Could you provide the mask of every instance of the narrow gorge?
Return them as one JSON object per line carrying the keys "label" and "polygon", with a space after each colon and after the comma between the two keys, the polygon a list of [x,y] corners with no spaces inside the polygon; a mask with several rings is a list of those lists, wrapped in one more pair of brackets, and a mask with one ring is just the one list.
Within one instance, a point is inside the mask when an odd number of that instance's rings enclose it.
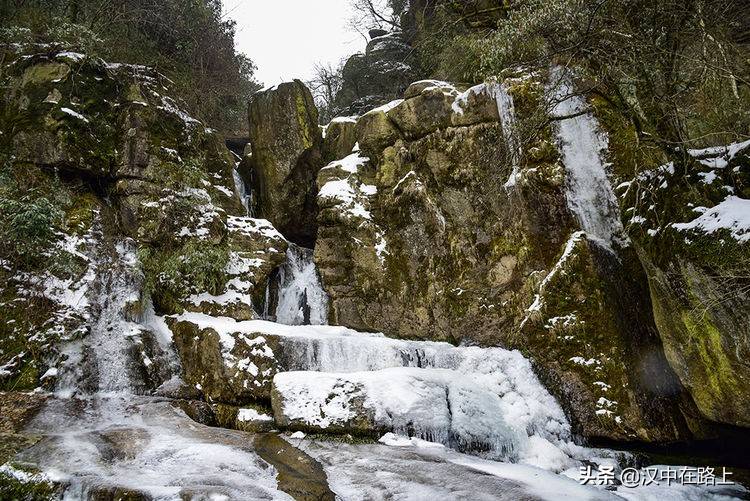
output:
{"label": "narrow gorge", "polygon": [[[347,60],[334,118],[321,120],[325,111],[306,84],[298,79],[254,92],[247,103],[246,131],[232,139],[192,116],[174,90],[178,84],[152,67],[106,61],[77,47],[28,41],[2,45],[0,213],[6,248],[0,256],[0,499],[127,500],[330,500],[433,499],[718,500],[749,499],[750,355],[750,139],[668,154],[641,146],[643,121],[627,122],[581,71],[559,59],[539,68],[516,66],[474,83],[427,78],[404,60],[435,19],[427,1],[406,4],[399,29],[371,32],[366,52]],[[713,482],[683,482],[698,467],[711,467]],[[352,72],[359,67],[367,84],[354,85]]]}

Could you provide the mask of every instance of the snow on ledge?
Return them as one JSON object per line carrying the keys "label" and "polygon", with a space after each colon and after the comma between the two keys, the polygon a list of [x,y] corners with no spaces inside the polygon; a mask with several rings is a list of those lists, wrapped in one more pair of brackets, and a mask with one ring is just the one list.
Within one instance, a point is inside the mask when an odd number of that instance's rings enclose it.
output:
{"label": "snow on ledge", "polygon": [[696,230],[701,231],[707,234],[712,234],[720,230],[729,230],[733,238],[742,243],[750,241],[750,200],[741,198],[736,196],[729,196],[724,201],[712,208],[706,210],[698,217],[692,221],[685,223],[673,223],[672,227],[680,231]]}

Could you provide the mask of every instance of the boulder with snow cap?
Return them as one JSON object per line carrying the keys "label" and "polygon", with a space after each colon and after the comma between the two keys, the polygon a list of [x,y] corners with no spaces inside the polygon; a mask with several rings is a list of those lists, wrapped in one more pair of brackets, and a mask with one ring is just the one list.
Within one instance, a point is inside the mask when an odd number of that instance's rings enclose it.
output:
{"label": "boulder with snow cap", "polygon": [[213,409],[218,425],[225,428],[235,429],[248,432],[258,433],[271,431],[275,426],[274,419],[270,410],[256,405],[247,405],[240,407],[223,404],[214,404]]}
{"label": "boulder with snow cap", "polygon": [[414,82],[408,86],[403,95],[404,99],[410,99],[418,96],[429,90],[431,91],[435,90],[446,93],[451,94],[457,93],[455,85],[451,83],[439,80],[426,79]]}
{"label": "boulder with snow cap", "polygon": [[369,153],[377,153],[400,137],[401,133],[388,115],[389,111],[403,102],[402,100],[397,100],[371,110],[361,116],[357,121],[355,132],[357,142],[362,150]]}
{"label": "boulder with snow cap", "polygon": [[534,410],[537,421],[527,421],[520,408],[516,408],[518,395],[495,383],[504,377],[501,373],[474,374],[446,369],[391,368],[378,371],[340,374],[301,372],[278,373],[273,380],[272,404],[278,425],[289,429],[316,432],[351,433],[377,437],[388,431],[443,444],[462,451],[493,459],[516,460],[529,448],[527,443],[532,437],[550,444],[563,443],[570,438],[559,407]]}
{"label": "boulder with snow cap", "polygon": [[321,132],[318,126],[318,112],[310,92],[301,81],[295,80],[258,93],[251,98],[249,106],[250,138],[253,153],[245,167],[253,171],[251,177],[247,171],[242,173],[246,179],[252,179],[254,191],[257,195],[256,211],[259,216],[269,220],[284,236],[298,244],[311,247],[314,242],[317,225],[315,219],[317,209],[315,179],[318,171],[323,165]]}
{"label": "boulder with snow cap", "polygon": [[437,130],[446,128],[451,125],[451,117],[453,113],[453,104],[459,94],[458,90],[452,85],[438,81],[424,81],[413,84],[405,93],[405,101],[388,112],[388,116],[407,139],[417,139]]}
{"label": "boulder with snow cap", "polygon": [[220,332],[178,317],[169,321],[174,337],[175,346],[182,362],[184,381],[202,392],[208,402],[240,405],[257,400],[264,400],[270,397],[272,378],[279,368],[275,355],[278,350],[277,340],[266,336],[237,333]]}
{"label": "boulder with snow cap", "polygon": [[456,97],[452,106],[453,113],[451,117],[451,124],[454,126],[464,126],[487,122],[496,122],[500,120],[498,100],[498,93],[500,90],[500,84],[493,82],[489,82],[474,86],[463,92]]}
{"label": "boulder with snow cap", "polygon": [[335,117],[326,127],[323,142],[323,146],[324,158],[326,162],[330,162],[344,158],[351,153],[355,146],[357,140],[355,131],[358,117],[355,116],[351,117]]}

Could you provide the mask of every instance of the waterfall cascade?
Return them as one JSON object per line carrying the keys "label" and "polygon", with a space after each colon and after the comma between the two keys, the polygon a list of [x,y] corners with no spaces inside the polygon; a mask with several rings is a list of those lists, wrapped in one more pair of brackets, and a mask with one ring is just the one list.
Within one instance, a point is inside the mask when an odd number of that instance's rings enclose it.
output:
{"label": "waterfall cascade", "polygon": [[240,174],[238,169],[239,165],[239,161],[233,170],[233,178],[234,180],[236,193],[244,206],[247,216],[254,217],[253,202],[252,191],[247,186]]}
{"label": "waterfall cascade", "polygon": [[327,325],[328,311],[328,297],[322,286],[318,272],[313,259],[313,251],[290,243],[287,253],[287,263],[279,270],[278,281],[278,300],[276,308],[276,322],[288,325]]}
{"label": "waterfall cascade", "polygon": [[490,87],[490,91],[496,102],[503,132],[504,138],[509,150],[512,169],[511,174],[503,187],[509,189],[515,186],[519,173],[522,154],[522,146],[518,133],[516,123],[515,105],[513,98],[509,93],[505,84],[497,83]]}
{"label": "waterfall cascade", "polygon": [[[150,326],[144,325],[137,311],[142,300],[143,276],[136,254],[135,243],[127,238],[112,239],[105,236],[100,215],[97,215],[91,232],[87,237],[90,283],[87,288],[85,300],[89,322],[89,333],[82,341],[74,340],[62,349],[66,359],[55,389],[60,396],[83,395],[128,394],[144,394],[150,385],[159,384],[161,378],[170,378],[179,367],[176,355],[172,349],[171,340],[163,340],[165,326],[157,332]],[[151,376],[155,376],[155,381],[146,381]],[[147,305],[147,313],[153,309]]]}
{"label": "waterfall cascade", "polygon": [[576,94],[569,75],[561,68],[555,68],[552,72],[552,81],[549,93],[554,106],[552,115],[560,119],[558,123],[558,140],[566,171],[567,205],[589,237],[597,239],[609,248],[613,242],[618,241],[623,229],[620,218],[619,207],[608,176],[603,156],[608,147],[608,141],[606,135],[600,131],[597,121],[592,113],[586,111],[588,105],[583,97]]}
{"label": "waterfall cascade", "polygon": [[[64,352],[67,357],[56,392],[25,430],[44,438],[18,455],[20,463],[34,465],[41,473],[33,476],[8,466],[0,466],[4,473],[20,478],[59,482],[64,488],[63,500],[110,499],[133,496],[138,498],[160,500],[193,499],[254,499],[285,500],[291,498],[278,490],[275,471],[231,431],[199,425],[170,403],[170,397],[184,391],[185,385],[179,375],[180,365],[172,344],[172,334],[163,318],[156,315],[148,302],[142,315],[138,314],[142,293],[142,276],[133,241],[107,237],[98,219],[88,240],[92,281],[85,296],[89,311],[89,333],[82,340],[71,342]],[[157,378],[145,375],[157,371]]]}

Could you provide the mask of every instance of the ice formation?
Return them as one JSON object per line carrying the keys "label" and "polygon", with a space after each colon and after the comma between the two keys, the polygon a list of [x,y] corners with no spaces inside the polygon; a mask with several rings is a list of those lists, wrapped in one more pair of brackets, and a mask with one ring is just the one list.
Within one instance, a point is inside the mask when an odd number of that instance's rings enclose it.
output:
{"label": "ice formation", "polygon": [[323,289],[317,269],[313,260],[313,251],[290,243],[287,253],[287,262],[279,271],[278,284],[279,282],[278,301],[276,311],[276,321],[283,324],[292,325],[323,325],[327,323],[328,311],[328,297]]}
{"label": "ice formation", "polygon": [[587,104],[584,98],[576,93],[569,77],[562,68],[555,68],[552,74],[550,97],[554,104],[552,114],[558,121],[558,142],[566,170],[567,202],[569,208],[589,237],[596,239],[608,246],[617,240],[623,229],[619,214],[619,207],[609,180],[603,156],[608,146],[606,137],[599,129],[598,123],[593,115],[587,111]]}

